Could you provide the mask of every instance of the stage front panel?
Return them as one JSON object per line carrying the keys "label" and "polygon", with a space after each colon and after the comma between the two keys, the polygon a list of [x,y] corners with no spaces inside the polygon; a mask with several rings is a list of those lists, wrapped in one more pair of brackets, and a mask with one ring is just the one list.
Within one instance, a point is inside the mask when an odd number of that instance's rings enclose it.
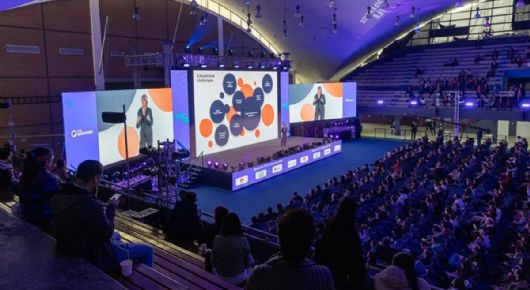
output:
{"label": "stage front panel", "polygon": [[259,71],[229,71],[195,70],[193,74],[194,93],[195,147],[195,155],[206,155],[278,138],[278,82],[277,72]]}

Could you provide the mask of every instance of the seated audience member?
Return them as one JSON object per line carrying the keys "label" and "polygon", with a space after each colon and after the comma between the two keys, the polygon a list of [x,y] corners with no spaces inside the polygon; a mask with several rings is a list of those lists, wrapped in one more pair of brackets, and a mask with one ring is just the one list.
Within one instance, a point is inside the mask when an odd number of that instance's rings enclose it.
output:
{"label": "seated audience member", "polygon": [[315,235],[315,227],[312,218],[306,210],[299,209],[289,211],[280,218],[279,225],[280,254],[273,257],[265,263],[254,268],[248,280],[246,287],[247,290],[321,290],[334,289],[333,278],[328,268],[317,265],[307,257]]}
{"label": "seated audience member", "polygon": [[11,171],[7,170],[0,169],[0,201],[12,201],[13,199],[13,195],[11,192],[11,185],[12,175]]}
{"label": "seated audience member", "polygon": [[21,179],[20,206],[20,213],[22,218],[28,222],[46,231],[48,231],[53,218],[50,203],[50,198],[59,191],[59,183],[55,175],[49,172],[53,157],[52,153],[48,148],[40,147],[28,153],[24,162],[23,173]]}
{"label": "seated audience member", "polygon": [[357,229],[355,221],[356,217],[356,205],[354,200],[349,197],[344,197],[340,203],[338,210],[335,215],[329,222],[323,237],[317,245],[315,257],[315,261],[328,267],[332,272],[336,289],[362,289],[364,285],[366,270],[361,245],[361,241]]}
{"label": "seated audience member", "polygon": [[229,212],[227,208],[220,206],[215,208],[214,213],[214,223],[210,224],[209,225],[205,227],[204,241],[210,250],[213,246],[213,241],[215,237],[221,233],[222,224],[225,217]]}
{"label": "seated audience member", "polygon": [[179,194],[180,198],[180,201],[176,202],[173,209],[165,229],[167,239],[172,242],[179,241],[193,241],[200,238],[201,228],[199,212],[196,203],[196,193],[194,192],[181,191]]}
{"label": "seated audience member", "polygon": [[374,279],[375,285],[375,290],[407,290],[411,289],[424,290],[431,289],[428,283],[422,278],[418,278],[415,269],[415,262],[411,255],[404,253],[398,253],[393,256],[392,264],[379,273],[375,275]]}
{"label": "seated audience member", "polygon": [[246,237],[243,236],[241,224],[237,214],[233,213],[228,213],[223,220],[221,234],[216,236],[213,243],[212,262],[215,272],[219,277],[233,284],[242,286],[248,277],[248,270],[252,263],[252,258],[250,252],[250,246]]}
{"label": "seated audience member", "polygon": [[65,160],[61,159],[57,159],[52,173],[55,174],[61,183],[65,183],[68,182],[69,178],[69,175],[66,168]]}
{"label": "seated audience member", "polygon": [[143,263],[148,266],[153,266],[153,250],[149,245],[121,243],[118,234],[114,234],[114,221],[115,209],[118,199],[111,199],[104,210],[104,206],[95,196],[103,170],[102,165],[96,160],[86,160],[79,165],[74,182],[65,184],[59,193],[52,198],[52,205],[55,222],[54,226],[58,251],[63,254],[82,257],[101,269],[107,272],[119,269],[119,263],[129,258]]}

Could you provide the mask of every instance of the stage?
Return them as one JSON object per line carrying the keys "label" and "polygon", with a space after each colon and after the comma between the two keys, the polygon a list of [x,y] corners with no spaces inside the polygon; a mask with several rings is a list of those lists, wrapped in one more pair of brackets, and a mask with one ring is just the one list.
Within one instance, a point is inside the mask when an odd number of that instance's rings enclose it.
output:
{"label": "stage", "polygon": [[203,171],[201,181],[206,184],[217,186],[232,190],[237,190],[320,160],[334,155],[340,153],[342,149],[342,141],[338,140],[325,142],[321,139],[302,137],[289,137],[287,140],[287,146],[281,147],[280,140],[277,139],[229,150],[192,159],[190,163],[197,164],[201,164]]}

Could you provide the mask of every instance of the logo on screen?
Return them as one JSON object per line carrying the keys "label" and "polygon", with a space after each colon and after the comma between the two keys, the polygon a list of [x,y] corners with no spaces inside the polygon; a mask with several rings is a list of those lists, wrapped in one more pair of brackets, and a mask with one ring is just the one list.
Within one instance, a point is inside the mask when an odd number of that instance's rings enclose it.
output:
{"label": "logo on screen", "polygon": [[331,148],[326,148],[324,151],[324,156],[326,156],[330,154],[331,154]]}
{"label": "logo on screen", "polygon": [[321,157],[321,153],[320,152],[316,152],[314,153],[313,154],[313,159],[317,159]]}
{"label": "logo on screen", "polygon": [[243,175],[245,176],[238,177],[235,182],[235,185],[238,186],[248,183],[248,175]]}
{"label": "logo on screen", "polygon": [[296,166],[297,164],[297,160],[295,159],[291,159],[293,160],[289,160],[287,164],[287,168],[292,168]]}
{"label": "logo on screen", "polygon": [[283,169],[283,165],[281,164],[279,164],[275,166],[272,169],[272,173],[274,174],[282,171]]}
{"label": "logo on screen", "polygon": [[300,164],[304,164],[304,163],[308,162],[309,158],[309,156],[302,156],[300,159]]}
{"label": "logo on screen", "polygon": [[267,170],[265,169],[263,170],[257,171],[255,174],[255,178],[257,179],[261,179],[267,176]]}
{"label": "logo on screen", "polygon": [[342,145],[338,144],[334,146],[334,152],[342,151],[341,150],[341,146]]}
{"label": "logo on screen", "polygon": [[94,133],[93,130],[87,130],[85,131],[81,129],[71,130],[71,137],[74,138],[80,137],[86,135],[90,135]]}

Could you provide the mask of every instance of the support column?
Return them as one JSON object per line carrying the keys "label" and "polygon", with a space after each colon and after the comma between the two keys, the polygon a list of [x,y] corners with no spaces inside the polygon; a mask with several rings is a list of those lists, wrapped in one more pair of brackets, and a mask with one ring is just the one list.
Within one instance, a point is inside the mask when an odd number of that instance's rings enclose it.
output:
{"label": "support column", "polygon": [[103,50],[102,43],[102,35],[100,13],[99,0],[89,0],[90,15],[91,25],[91,34],[92,54],[94,73],[94,82],[96,90],[104,90],[105,86],[104,71],[102,61],[102,54]]}
{"label": "support column", "polygon": [[171,68],[173,65],[173,59],[172,55],[173,47],[173,42],[166,41],[168,42],[163,42],[163,57],[164,67],[165,87],[168,87],[167,88],[171,87],[170,74],[171,76]]}
{"label": "support column", "polygon": [[217,16],[218,30],[218,44],[219,56],[225,56],[224,49],[224,35],[223,20],[221,16]]}

